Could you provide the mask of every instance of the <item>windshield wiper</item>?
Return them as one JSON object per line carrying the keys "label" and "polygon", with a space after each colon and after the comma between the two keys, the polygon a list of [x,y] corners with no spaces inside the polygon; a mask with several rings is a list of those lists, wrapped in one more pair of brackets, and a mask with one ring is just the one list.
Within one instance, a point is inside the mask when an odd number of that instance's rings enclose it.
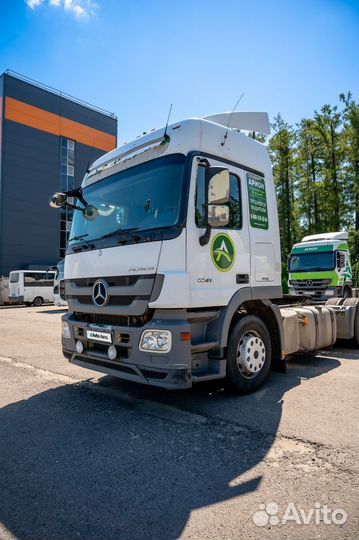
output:
{"label": "windshield wiper", "polygon": [[87,234],[83,234],[81,235],[75,236],[69,239],[68,242],[69,244],[72,241],[80,240],[88,236],[89,236],[88,232]]}
{"label": "windshield wiper", "polygon": [[100,237],[100,239],[106,238],[122,234],[125,234],[130,233],[136,230],[139,230],[138,226],[133,228],[125,229],[120,228],[115,230]]}

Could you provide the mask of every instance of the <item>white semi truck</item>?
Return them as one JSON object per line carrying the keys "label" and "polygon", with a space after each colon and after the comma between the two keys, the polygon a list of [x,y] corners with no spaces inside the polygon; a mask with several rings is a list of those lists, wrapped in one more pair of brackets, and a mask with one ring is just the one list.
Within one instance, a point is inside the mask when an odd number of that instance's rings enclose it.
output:
{"label": "white semi truck", "polygon": [[54,207],[69,206],[76,209],[65,259],[65,293],[70,311],[62,317],[62,346],[65,357],[72,363],[125,379],[173,389],[189,388],[194,382],[225,378],[238,393],[252,392],[263,383],[271,368],[284,371],[288,354],[332,346],[338,338],[354,339],[359,345],[359,311],[357,299],[346,300],[343,305],[326,306],[287,305],[282,296],[280,242],[276,200],[270,160],[266,146],[246,135],[242,130],[270,133],[267,113],[224,113],[200,119],[188,119],[149,133],[101,157],[89,168],[79,189],[53,195],[49,203]]}

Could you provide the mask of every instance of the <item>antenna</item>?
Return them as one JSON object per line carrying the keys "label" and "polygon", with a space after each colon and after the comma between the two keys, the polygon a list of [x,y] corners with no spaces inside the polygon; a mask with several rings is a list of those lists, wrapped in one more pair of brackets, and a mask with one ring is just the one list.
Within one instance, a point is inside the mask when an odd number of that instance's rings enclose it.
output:
{"label": "antenna", "polygon": [[233,113],[234,113],[239,103],[243,97],[244,95],[244,91],[237,101],[229,117],[228,123],[224,137],[224,138],[221,144],[223,148],[223,146],[224,146],[228,136],[230,125]]}
{"label": "antenna", "polygon": [[168,136],[167,135],[167,130],[170,117],[173,105],[174,104],[171,104],[169,110],[166,124],[164,134],[164,135],[165,140]]}

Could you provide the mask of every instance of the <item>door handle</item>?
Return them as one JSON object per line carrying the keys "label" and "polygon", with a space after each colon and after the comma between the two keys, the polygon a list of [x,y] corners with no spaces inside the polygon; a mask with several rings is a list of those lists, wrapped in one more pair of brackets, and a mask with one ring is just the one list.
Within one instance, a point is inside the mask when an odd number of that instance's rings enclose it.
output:
{"label": "door handle", "polygon": [[247,274],[236,274],[236,284],[243,284],[249,283],[249,275]]}

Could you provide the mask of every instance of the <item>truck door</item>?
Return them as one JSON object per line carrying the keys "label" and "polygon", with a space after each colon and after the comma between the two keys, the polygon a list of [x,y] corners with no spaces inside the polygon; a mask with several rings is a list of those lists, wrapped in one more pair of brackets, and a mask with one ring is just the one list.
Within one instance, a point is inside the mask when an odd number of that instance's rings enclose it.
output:
{"label": "truck door", "polygon": [[187,269],[190,281],[190,303],[191,307],[208,306],[222,306],[227,304],[235,292],[242,288],[249,287],[250,267],[249,235],[248,226],[247,190],[244,173],[240,168],[215,160],[208,160],[211,166],[228,167],[230,174],[230,200],[228,204],[230,211],[230,218],[228,226],[221,228],[212,228],[209,241],[206,245],[201,246],[199,240],[206,230],[205,215],[205,167],[200,158],[195,157],[192,164],[191,179],[191,184],[187,222]]}
{"label": "truck door", "polygon": [[260,292],[267,285],[272,286],[275,279],[275,251],[274,244],[275,240],[273,227],[269,228],[269,210],[267,200],[267,191],[265,178],[253,173],[246,172],[246,184],[248,192],[249,218],[249,228],[251,247],[251,266],[252,270],[251,283],[253,290],[255,296],[261,296]]}

